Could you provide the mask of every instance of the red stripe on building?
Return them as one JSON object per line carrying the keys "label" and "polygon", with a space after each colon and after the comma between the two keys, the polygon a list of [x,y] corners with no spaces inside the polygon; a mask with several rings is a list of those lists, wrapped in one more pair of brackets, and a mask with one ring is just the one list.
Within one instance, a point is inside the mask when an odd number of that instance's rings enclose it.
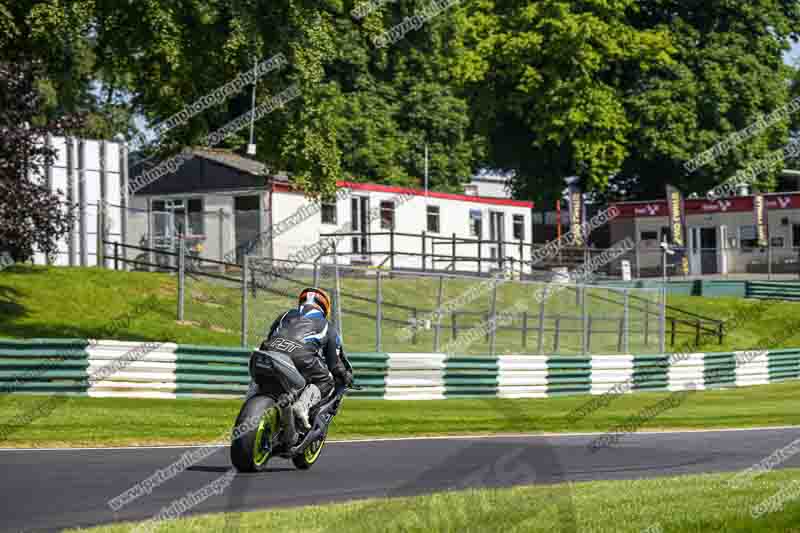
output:
{"label": "red stripe on building", "polygon": [[[533,202],[508,199],[439,192],[432,191],[428,191],[427,196],[431,198],[464,201],[494,205],[499,205],[520,207],[532,209],[535,206]],[[354,190],[390,193],[396,195],[405,194],[409,194],[417,196],[426,196],[424,189],[417,189],[394,186],[353,182],[347,181],[337,181],[337,186],[341,188],[347,188]],[[272,192],[292,192],[298,193],[302,192],[288,185],[272,183]]]}
{"label": "red stripe on building", "polygon": [[[732,212],[745,212],[753,210],[753,196],[745,196],[715,200],[699,199],[685,199],[686,213],[689,215]],[[665,199],[646,202],[636,202],[612,204],[620,211],[619,217],[625,217],[629,218],[642,217],[667,216],[667,207]],[[800,209],[800,193],[778,193],[776,194],[765,194],[766,205],[769,210],[792,209]]]}

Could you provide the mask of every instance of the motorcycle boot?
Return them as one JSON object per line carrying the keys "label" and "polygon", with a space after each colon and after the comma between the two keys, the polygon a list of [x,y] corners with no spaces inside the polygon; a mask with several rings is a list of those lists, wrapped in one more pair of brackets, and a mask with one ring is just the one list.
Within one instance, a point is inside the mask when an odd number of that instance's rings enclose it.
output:
{"label": "motorcycle boot", "polygon": [[310,384],[305,387],[300,395],[293,405],[293,411],[296,417],[300,421],[301,427],[305,430],[309,430],[311,427],[309,420],[309,411],[321,398],[321,393],[318,387],[314,384]]}

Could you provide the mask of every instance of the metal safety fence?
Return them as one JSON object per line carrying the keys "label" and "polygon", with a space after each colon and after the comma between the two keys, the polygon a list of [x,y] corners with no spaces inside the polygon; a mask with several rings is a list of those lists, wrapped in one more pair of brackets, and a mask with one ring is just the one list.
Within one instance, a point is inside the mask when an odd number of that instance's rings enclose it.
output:
{"label": "metal safety fence", "polygon": [[363,268],[334,264],[308,264],[249,257],[245,266],[247,289],[243,295],[242,315],[248,345],[255,344],[267,331],[274,317],[296,304],[296,296],[303,287],[320,286],[334,295],[334,321],[339,324],[347,344],[355,344],[361,349],[447,353],[453,354],[546,353],[570,355],[664,352],[666,321],[663,290],[620,288],[512,279],[509,274],[487,277]]}
{"label": "metal safety fence", "polygon": [[426,272],[415,272],[249,257],[245,265],[195,257],[180,238],[175,251],[110,243],[109,265],[117,269],[167,272],[177,277],[177,318],[180,325],[204,327],[210,339],[239,334],[242,346],[256,345],[267,332],[273,319],[295,305],[297,295],[304,287],[321,286],[335,295],[333,321],[342,325],[342,332],[358,350],[496,354],[526,352],[571,355],[630,353],[657,353],[669,346],[717,339],[721,345],[725,334],[723,322],[665,305],[664,286],[637,287],[575,284],[560,276],[549,282],[519,279],[509,270],[487,277]]}

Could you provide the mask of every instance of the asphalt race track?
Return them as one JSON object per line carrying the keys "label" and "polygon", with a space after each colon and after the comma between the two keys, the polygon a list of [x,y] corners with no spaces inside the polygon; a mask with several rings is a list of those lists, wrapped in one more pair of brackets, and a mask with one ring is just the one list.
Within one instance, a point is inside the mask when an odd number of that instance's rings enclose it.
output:
{"label": "asphalt race track", "polygon": [[[800,428],[667,433],[643,433],[625,436],[615,447],[589,452],[587,446],[597,435],[495,437],[489,438],[440,438],[329,443],[318,463],[310,471],[298,471],[286,460],[273,460],[270,473],[238,475],[224,494],[213,496],[194,508],[191,513],[202,513],[300,505],[372,497],[417,494],[479,486],[493,487],[575,480],[628,479],[706,472],[732,471],[747,468],[800,436]],[[179,458],[188,448],[159,448],[32,450],[0,450],[0,528],[4,531],[37,531],[150,518],[176,500],[222,476],[230,467],[227,447],[222,449],[114,513],[106,502]],[[799,453],[779,467],[800,467]]]}

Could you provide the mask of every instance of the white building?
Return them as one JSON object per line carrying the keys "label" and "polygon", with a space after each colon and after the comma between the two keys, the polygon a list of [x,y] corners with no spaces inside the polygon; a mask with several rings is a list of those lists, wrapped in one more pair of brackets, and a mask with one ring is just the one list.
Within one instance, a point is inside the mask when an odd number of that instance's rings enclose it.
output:
{"label": "white building", "polygon": [[[339,262],[391,266],[397,268],[477,271],[479,257],[483,273],[499,266],[498,258],[529,258],[532,202],[464,194],[453,194],[372,184],[339,181],[336,202],[320,204],[311,202],[299,191],[292,189],[285,175],[268,175],[266,168],[258,162],[227,152],[196,149],[195,156],[175,172],[146,187],[132,198],[132,205],[142,213],[131,222],[131,238],[155,243],[178,232],[202,244],[202,257],[236,262],[244,253],[312,263],[323,252],[333,252],[320,246],[321,239],[336,240]],[[332,256],[325,256],[320,261],[331,262]],[[456,262],[452,262],[454,247]]]}
{"label": "white building", "polygon": [[498,198],[511,198],[511,193],[508,182],[508,177],[488,173],[486,174],[479,174],[472,177],[471,183],[465,186],[465,191],[469,194],[480,196]]}
{"label": "white building", "polygon": [[345,263],[393,264],[389,252],[394,251],[394,266],[398,268],[421,269],[429,269],[451,269],[455,249],[455,271],[477,271],[479,257],[483,273],[497,267],[496,261],[499,257],[520,260],[520,243],[523,257],[529,259],[532,203],[508,199],[436,192],[382,185],[339,181],[336,203],[322,204],[318,212],[302,223],[294,225],[288,224],[294,214],[313,211],[313,206],[301,193],[290,190],[288,185],[274,182],[271,189],[272,223],[276,224],[272,241],[274,256],[282,258],[295,257],[323,237],[337,232],[344,235],[338,242],[337,249]]}
{"label": "white building", "polygon": [[[45,169],[45,181],[52,192],[61,191],[65,209],[74,205],[75,223],[66,237],[58,241],[58,251],[51,264],[62,266],[97,266],[97,245],[103,241],[125,242],[127,217],[126,203],[127,179],[127,150],[123,144],[113,142],[62,137],[48,137],[45,143],[56,151],[56,157],[52,165]],[[35,264],[45,264],[49,261],[41,252],[34,255]],[[112,246],[105,245],[105,265],[109,266]],[[98,227],[105,227],[104,233],[98,233]]]}

